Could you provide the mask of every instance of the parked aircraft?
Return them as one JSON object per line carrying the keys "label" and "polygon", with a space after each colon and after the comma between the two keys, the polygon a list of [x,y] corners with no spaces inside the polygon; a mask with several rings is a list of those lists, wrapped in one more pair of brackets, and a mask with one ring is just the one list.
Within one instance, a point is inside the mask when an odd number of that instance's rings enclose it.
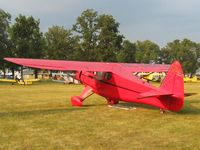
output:
{"label": "parked aircraft", "polygon": [[[60,71],[74,70],[76,74],[75,74],[74,78],[80,81],[86,87],[83,91],[79,96],[75,96],[71,97],[71,104],[74,106],[82,106],[85,99],[94,93],[98,94],[106,98],[107,102],[112,105],[116,104],[120,101],[131,102],[136,103],[140,103],[157,107],[162,111],[167,110],[176,112],[181,110],[183,106],[184,102],[184,91],[183,72],[180,63],[176,60],[172,65],[140,64],[116,63],[88,62],[74,61],[54,60],[34,59],[12,58],[4,58],[8,61],[20,65],[28,67],[45,69],[54,70],[62,70]],[[134,72],[168,72],[166,76],[159,87],[156,87],[144,81],[133,75]]]}
{"label": "parked aircraft", "polygon": [[198,76],[190,77],[186,76],[183,78],[184,82],[189,83],[187,82],[192,83],[199,83],[200,82],[197,77]]}
{"label": "parked aircraft", "polygon": [[161,82],[164,78],[166,74],[164,73],[166,72],[143,72],[139,73],[135,73],[135,75],[143,79],[148,82],[150,81],[155,82]]}
{"label": "parked aircraft", "polygon": [[0,79],[0,82],[5,82],[13,84],[18,83],[16,84],[25,85],[29,85],[33,83],[34,82],[39,81],[39,79],[27,79],[23,80],[11,79]]}

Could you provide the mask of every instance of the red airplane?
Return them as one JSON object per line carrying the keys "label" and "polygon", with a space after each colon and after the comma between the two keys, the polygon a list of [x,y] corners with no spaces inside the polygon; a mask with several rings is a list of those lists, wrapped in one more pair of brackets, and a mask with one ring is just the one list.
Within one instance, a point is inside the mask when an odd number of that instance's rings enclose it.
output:
{"label": "red airplane", "polygon": [[[20,65],[28,67],[44,69],[65,71],[70,70],[74,70],[76,74],[75,74],[74,78],[80,81],[85,87],[82,93],[78,96],[73,96],[71,99],[71,104],[74,106],[82,106],[84,100],[92,94],[90,93],[95,93],[102,96],[106,98],[108,104],[116,104],[120,101],[140,103],[157,107],[162,111],[167,110],[176,112],[180,110],[183,106],[184,102],[184,91],[183,72],[180,63],[176,60],[172,65],[146,64],[113,63],[91,62],[72,61],[54,60],[35,59],[13,58],[4,58],[8,61]],[[138,72],[165,72],[168,71],[168,72],[160,87],[156,87],[144,81],[133,74],[133,73]]]}

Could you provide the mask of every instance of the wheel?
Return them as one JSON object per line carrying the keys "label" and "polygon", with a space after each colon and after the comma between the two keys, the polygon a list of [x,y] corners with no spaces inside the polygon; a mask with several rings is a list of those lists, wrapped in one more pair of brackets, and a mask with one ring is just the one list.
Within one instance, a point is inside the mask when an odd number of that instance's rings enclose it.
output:
{"label": "wheel", "polygon": [[160,110],[160,114],[164,114],[165,112],[165,110],[161,109]]}
{"label": "wheel", "polygon": [[71,102],[72,106],[80,106],[78,107],[82,106],[82,103],[83,99],[78,96],[75,96],[71,97]]}
{"label": "wheel", "polygon": [[108,99],[107,100],[108,105],[112,105],[117,104],[120,102],[118,100]]}

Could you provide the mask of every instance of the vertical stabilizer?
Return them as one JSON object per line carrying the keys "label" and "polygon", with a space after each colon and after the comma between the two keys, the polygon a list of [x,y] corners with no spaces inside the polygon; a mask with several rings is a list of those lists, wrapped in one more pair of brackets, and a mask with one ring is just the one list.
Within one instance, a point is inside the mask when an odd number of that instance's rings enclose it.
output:
{"label": "vertical stabilizer", "polygon": [[178,61],[174,61],[172,65],[170,67],[167,74],[160,87],[160,90],[165,91],[173,94],[170,96],[165,97],[166,100],[168,104],[169,110],[175,111],[179,111],[183,106],[184,102],[184,88],[183,73],[182,68],[179,62]]}

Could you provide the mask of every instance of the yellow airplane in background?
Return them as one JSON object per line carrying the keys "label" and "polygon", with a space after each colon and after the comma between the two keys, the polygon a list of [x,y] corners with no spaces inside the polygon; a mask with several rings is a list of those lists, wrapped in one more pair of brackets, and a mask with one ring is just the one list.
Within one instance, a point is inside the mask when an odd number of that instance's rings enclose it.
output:
{"label": "yellow airplane in background", "polygon": [[191,82],[195,83],[200,82],[197,77],[198,76],[190,77],[187,76],[183,78],[184,80],[184,82]]}
{"label": "yellow airplane in background", "polygon": [[5,82],[15,84],[16,83],[22,85],[30,85],[34,83],[32,82],[36,82],[40,80],[41,79],[28,79],[22,80],[8,79],[0,79],[0,82]]}
{"label": "yellow airplane in background", "polygon": [[136,75],[146,81],[161,82],[164,78],[166,74],[163,72],[143,72],[139,73]]}
{"label": "yellow airplane in background", "polygon": [[[164,78],[166,74],[163,72],[160,73],[156,72],[141,72],[143,73],[139,73],[138,76],[146,81],[161,82]],[[200,83],[200,81],[197,77],[197,76],[190,77],[186,76],[183,78],[185,83]]]}

